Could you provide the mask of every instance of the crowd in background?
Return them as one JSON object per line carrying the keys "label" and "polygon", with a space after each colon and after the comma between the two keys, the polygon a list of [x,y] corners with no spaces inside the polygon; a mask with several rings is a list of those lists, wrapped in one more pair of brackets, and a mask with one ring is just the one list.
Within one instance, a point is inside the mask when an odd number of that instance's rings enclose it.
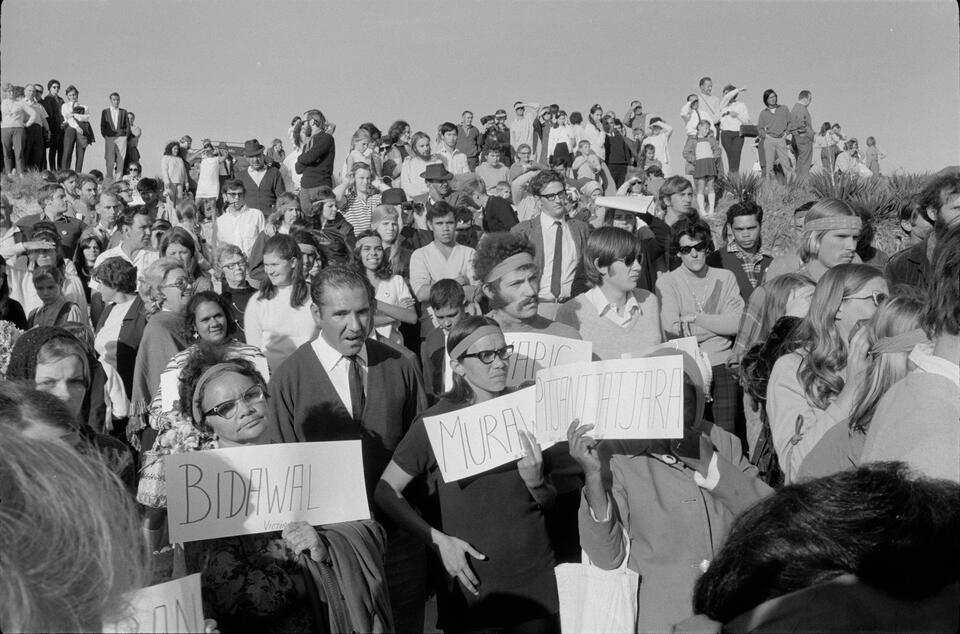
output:
{"label": "crowd in background", "polygon": [[[337,152],[332,125],[318,108],[292,118],[286,140],[247,140],[240,151],[186,136],[166,144],[157,177],[143,175],[136,147],[141,132],[114,92],[100,118],[106,169],[83,172],[84,150],[95,139],[74,85],[59,100],[60,83],[3,89],[4,171],[39,171],[38,213],[12,219],[0,243],[0,370],[0,435],[1,527],[11,540],[1,555],[0,624],[6,630],[98,629],[124,590],[149,582],[150,561],[172,552],[186,571],[202,573],[204,612],[224,631],[344,631],[557,632],[561,608],[553,566],[587,556],[600,569],[627,567],[642,576],[636,604],[638,631],[716,631],[768,624],[775,629],[956,630],[960,585],[960,173],[948,169],[931,178],[901,214],[904,250],[890,256],[873,246],[871,213],[834,198],[811,201],[794,212],[795,248],[773,258],[761,240],[765,211],[753,200],[736,201],[720,213],[715,180],[738,171],[745,141],[755,139],[765,177],[808,172],[879,174],[880,155],[870,137],[865,154],[833,123],[814,128],[807,89],[788,110],[769,89],[755,122],[735,85],[714,96],[712,79],[704,77],[679,111],[686,140],[682,157],[671,158],[667,144],[675,128],[634,101],[622,118],[596,104],[583,114],[524,101],[479,119],[468,110],[430,135],[398,119],[383,134],[372,122],[359,125],[346,151]],[[692,336],[698,350],[683,354],[684,438],[664,441],[595,441],[578,421],[561,421],[569,441],[544,449],[523,433],[524,458],[465,481],[444,483],[422,419],[504,396],[514,331],[591,341],[595,360],[655,355],[663,342]],[[293,522],[280,532],[169,545],[163,457],[171,453],[266,444],[360,439],[371,520],[322,527]],[[440,622],[424,623],[424,605],[435,594]],[[50,557],[56,542],[86,544],[73,553]],[[719,240],[705,219],[723,213]]]}

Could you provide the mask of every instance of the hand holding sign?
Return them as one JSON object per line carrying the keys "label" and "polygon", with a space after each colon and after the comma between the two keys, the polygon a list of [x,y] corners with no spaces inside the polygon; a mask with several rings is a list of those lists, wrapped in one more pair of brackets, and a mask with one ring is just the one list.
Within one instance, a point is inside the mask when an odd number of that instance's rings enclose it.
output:
{"label": "hand holding sign", "polygon": [[542,486],[544,482],[543,473],[543,462],[541,449],[535,437],[529,432],[525,430],[520,430],[519,434],[525,455],[518,461],[517,466],[520,475],[528,489],[534,489]]}
{"label": "hand holding sign", "polygon": [[593,429],[594,425],[586,425],[580,426],[578,420],[574,420],[568,428],[567,433],[570,455],[580,464],[586,476],[601,473],[601,463],[597,449],[597,441],[586,434]]}

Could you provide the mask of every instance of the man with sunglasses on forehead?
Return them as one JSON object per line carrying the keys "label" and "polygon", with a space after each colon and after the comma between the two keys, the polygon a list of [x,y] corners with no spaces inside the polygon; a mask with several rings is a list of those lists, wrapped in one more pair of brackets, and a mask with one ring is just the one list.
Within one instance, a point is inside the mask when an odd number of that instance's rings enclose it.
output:
{"label": "man with sunglasses on forehead", "polygon": [[656,286],[661,305],[661,324],[667,339],[695,336],[701,349],[709,358],[713,374],[712,395],[714,400],[708,406],[707,418],[728,432],[735,433],[734,426],[740,404],[737,381],[726,366],[744,308],[744,302],[735,276],[731,271],[708,266],[706,260],[711,242],[711,228],[700,219],[684,219],[673,225],[673,248],[679,255],[681,266],[659,277]]}
{"label": "man with sunglasses on forehead", "polygon": [[558,306],[588,289],[584,263],[585,244],[591,227],[585,222],[568,218],[570,203],[567,196],[564,177],[556,171],[546,170],[530,179],[529,188],[537,203],[539,214],[514,226],[510,233],[526,237],[533,245],[536,251],[536,264],[541,273],[538,295],[540,314],[552,319],[556,315]]}

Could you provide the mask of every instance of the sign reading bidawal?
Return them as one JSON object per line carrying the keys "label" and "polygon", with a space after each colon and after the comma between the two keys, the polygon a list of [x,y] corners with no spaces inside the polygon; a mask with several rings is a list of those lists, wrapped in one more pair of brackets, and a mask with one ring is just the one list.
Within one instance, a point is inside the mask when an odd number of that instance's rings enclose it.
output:
{"label": "sign reading bidawal", "polygon": [[504,333],[506,344],[514,346],[514,354],[510,357],[506,387],[516,387],[528,381],[533,381],[538,371],[548,368],[575,363],[589,363],[592,359],[592,342],[548,335],[523,332]]}
{"label": "sign reading bidawal", "polygon": [[280,444],[181,453],[164,456],[168,504],[168,526],[171,543],[177,543],[282,530],[287,523],[298,520],[317,525],[370,518],[364,479],[361,442],[347,441]]}
{"label": "sign reading bidawal", "polygon": [[683,381],[682,358],[679,354],[651,358],[608,360],[584,365],[564,366],[542,370],[536,377],[536,418],[539,438],[565,439],[566,429],[573,420],[578,419],[581,425],[595,425],[590,435],[598,439],[674,439],[683,437]]}
{"label": "sign reading bidawal", "polygon": [[198,573],[168,582],[136,590],[125,595],[127,606],[123,612],[104,624],[103,632],[111,634],[118,633],[188,633],[203,632],[205,627],[202,605],[200,574]]}
{"label": "sign reading bidawal", "polygon": [[[518,431],[522,429],[536,434],[534,419],[535,404],[534,396],[533,386],[472,406],[443,414],[424,418],[424,424],[444,481],[448,483],[467,477],[479,474],[522,457],[524,452]],[[542,439],[540,445],[543,450],[555,442]]]}

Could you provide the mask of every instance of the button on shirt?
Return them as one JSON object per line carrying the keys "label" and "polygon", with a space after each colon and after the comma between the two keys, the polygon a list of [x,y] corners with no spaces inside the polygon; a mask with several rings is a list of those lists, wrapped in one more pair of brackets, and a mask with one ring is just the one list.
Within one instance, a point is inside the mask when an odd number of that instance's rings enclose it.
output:
{"label": "button on shirt", "polygon": [[[552,265],[554,258],[554,249],[558,227],[554,224],[557,220],[545,214],[541,213],[539,217],[543,239],[544,263],[540,281],[539,297],[549,301],[556,300],[550,292],[552,281]],[[577,249],[569,226],[565,219],[561,221],[563,231],[562,238],[562,258],[561,269],[562,273],[561,288],[561,298],[570,298],[577,265]]]}
{"label": "button on shirt", "polygon": [[[327,343],[323,336],[319,335],[311,342],[311,346],[345,408],[355,419],[359,418],[359,413],[352,412],[352,403],[349,385],[349,374],[351,367],[351,360],[340,353]],[[368,367],[366,346],[364,345],[356,356],[359,362],[364,383],[366,386]]]}
{"label": "button on shirt", "polygon": [[253,245],[265,225],[263,213],[259,210],[248,207],[244,207],[240,212],[230,210],[220,216],[216,222],[219,242],[233,244],[239,247],[249,257]]}
{"label": "button on shirt", "polygon": [[119,131],[119,108],[110,107],[111,120],[113,124],[114,130]]}
{"label": "button on shirt", "polygon": [[618,312],[615,305],[609,302],[599,287],[594,287],[585,293],[585,297],[594,307],[600,316],[609,320],[621,328],[625,328],[630,325],[641,311],[640,305],[636,298],[633,294],[629,294],[625,303],[622,314]]}

